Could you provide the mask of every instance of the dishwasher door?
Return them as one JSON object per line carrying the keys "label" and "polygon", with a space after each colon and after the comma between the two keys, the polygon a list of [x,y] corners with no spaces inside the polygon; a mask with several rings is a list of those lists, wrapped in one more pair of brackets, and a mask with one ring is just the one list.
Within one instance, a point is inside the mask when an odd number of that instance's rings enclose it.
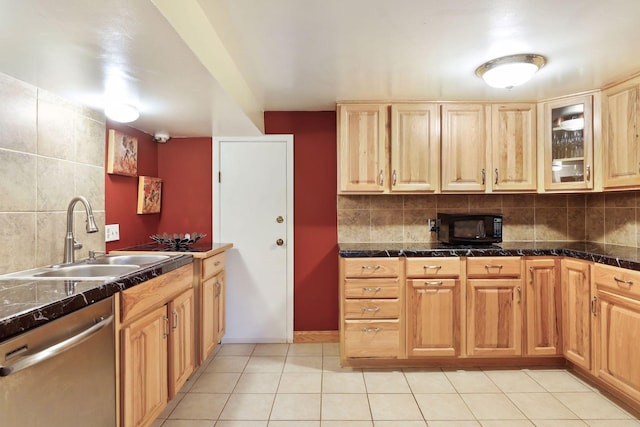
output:
{"label": "dishwasher door", "polygon": [[113,298],[109,298],[72,313],[0,344],[0,426],[59,427],[112,427],[116,425],[115,366],[115,338],[113,318]]}

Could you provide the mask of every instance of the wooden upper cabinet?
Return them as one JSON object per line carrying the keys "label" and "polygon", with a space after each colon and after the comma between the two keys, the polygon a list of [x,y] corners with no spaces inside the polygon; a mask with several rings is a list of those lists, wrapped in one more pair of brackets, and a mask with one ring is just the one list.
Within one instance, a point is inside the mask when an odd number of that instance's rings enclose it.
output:
{"label": "wooden upper cabinet", "polygon": [[486,161],[487,137],[488,129],[486,107],[481,104],[444,104],[441,111],[442,179],[442,192],[484,192],[486,188]]}
{"label": "wooden upper cabinet", "polygon": [[406,192],[433,192],[438,190],[440,157],[440,142],[438,104],[416,104],[392,104],[391,112],[391,191]]}
{"label": "wooden upper cabinet", "polygon": [[338,106],[338,155],[339,159],[338,172],[338,192],[344,193],[355,192],[383,192],[388,179],[388,159],[385,146],[387,115],[387,106],[378,104],[349,104]]}
{"label": "wooden upper cabinet", "polygon": [[552,101],[544,103],[541,110],[544,118],[543,129],[543,150],[541,160],[540,173],[544,178],[544,191],[590,190],[594,188],[593,99],[593,95],[584,95]]}
{"label": "wooden upper cabinet", "polygon": [[493,104],[491,118],[492,125],[491,130],[492,157],[491,170],[492,191],[536,191],[536,111],[535,104]]}
{"label": "wooden upper cabinet", "polygon": [[638,125],[639,93],[640,83],[638,78],[627,83],[613,87],[603,92],[603,126],[604,148],[603,152],[604,158],[604,188],[640,186],[640,151],[638,145]]}

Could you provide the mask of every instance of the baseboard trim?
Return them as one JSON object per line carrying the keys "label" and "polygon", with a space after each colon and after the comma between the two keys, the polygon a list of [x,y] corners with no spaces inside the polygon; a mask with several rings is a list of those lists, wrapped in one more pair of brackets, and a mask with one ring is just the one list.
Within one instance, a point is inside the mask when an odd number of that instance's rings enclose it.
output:
{"label": "baseboard trim", "polygon": [[294,343],[335,343],[339,342],[339,330],[333,331],[294,331],[294,335],[293,340]]}

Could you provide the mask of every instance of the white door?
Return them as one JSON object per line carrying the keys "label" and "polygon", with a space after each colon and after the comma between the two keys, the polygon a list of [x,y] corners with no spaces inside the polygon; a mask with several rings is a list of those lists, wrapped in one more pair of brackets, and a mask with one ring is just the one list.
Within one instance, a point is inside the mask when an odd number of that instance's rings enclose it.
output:
{"label": "white door", "polygon": [[226,331],[223,342],[232,343],[273,342],[292,342],[293,338],[293,138],[290,134],[273,136],[238,138],[214,138],[213,211],[214,240],[235,245],[227,253],[226,272],[227,282]]}

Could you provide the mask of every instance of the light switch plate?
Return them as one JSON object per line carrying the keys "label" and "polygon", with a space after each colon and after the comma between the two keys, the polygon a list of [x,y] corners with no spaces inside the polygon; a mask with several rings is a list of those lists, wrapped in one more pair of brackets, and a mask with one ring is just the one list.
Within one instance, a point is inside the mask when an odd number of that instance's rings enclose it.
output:
{"label": "light switch plate", "polygon": [[119,230],[119,224],[108,224],[110,225],[105,225],[105,242],[107,242],[116,241],[120,239]]}

